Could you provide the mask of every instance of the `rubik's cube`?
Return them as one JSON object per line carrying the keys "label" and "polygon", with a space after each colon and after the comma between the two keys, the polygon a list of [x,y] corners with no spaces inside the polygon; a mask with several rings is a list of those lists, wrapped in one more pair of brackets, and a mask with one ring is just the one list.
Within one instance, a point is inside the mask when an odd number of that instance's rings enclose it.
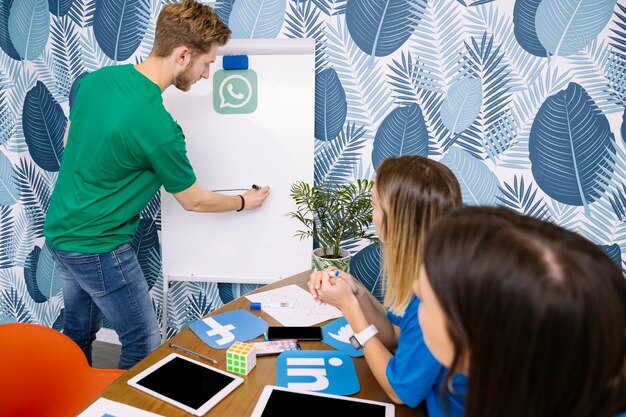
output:
{"label": "rubik's cube", "polygon": [[226,355],[227,369],[228,371],[246,375],[253,369],[256,364],[256,354],[254,345],[248,343],[236,342],[227,350]]}

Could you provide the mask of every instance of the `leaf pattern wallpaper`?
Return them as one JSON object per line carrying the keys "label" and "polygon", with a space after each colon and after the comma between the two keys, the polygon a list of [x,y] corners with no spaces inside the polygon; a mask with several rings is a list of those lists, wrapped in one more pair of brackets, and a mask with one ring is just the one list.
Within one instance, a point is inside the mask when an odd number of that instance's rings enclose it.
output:
{"label": "leaf pattern wallpaper", "polygon": [[[315,181],[347,182],[357,178],[373,178],[379,162],[392,155],[419,154],[444,162],[458,176],[466,204],[501,205],[575,230],[599,245],[623,269],[626,242],[626,0],[206,0],[231,27],[234,38],[312,38],[316,40],[315,135]],[[83,76],[104,66],[140,62],[151,52],[156,18],[163,5],[174,0],[4,0],[0,1],[0,275],[0,322],[35,322],[61,330],[63,319],[63,300],[60,279],[50,253],[45,249],[42,231],[49,201],[63,156],[62,139],[78,81]],[[171,290],[168,335],[256,286],[206,283],[175,283]],[[157,314],[161,318],[162,281],[159,195],[145,209],[132,244],[151,289]],[[354,274],[380,298],[383,293],[380,280],[380,248],[348,240]]]}

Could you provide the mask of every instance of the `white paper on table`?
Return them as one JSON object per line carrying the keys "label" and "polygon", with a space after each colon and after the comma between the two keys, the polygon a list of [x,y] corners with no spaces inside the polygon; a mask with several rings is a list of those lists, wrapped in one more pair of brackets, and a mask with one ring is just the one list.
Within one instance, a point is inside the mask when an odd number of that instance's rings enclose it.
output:
{"label": "white paper on table", "polygon": [[102,417],[106,416],[119,417],[164,417],[164,416],[150,412],[118,402],[103,398],[99,398],[80,414],[77,417]]}
{"label": "white paper on table", "polygon": [[327,320],[337,318],[342,316],[341,311],[338,309],[329,305],[318,305],[309,292],[294,284],[291,285],[246,296],[245,297],[252,302],[269,303],[290,303],[292,307],[281,307],[275,308],[265,307],[261,308],[284,326],[311,326]]}

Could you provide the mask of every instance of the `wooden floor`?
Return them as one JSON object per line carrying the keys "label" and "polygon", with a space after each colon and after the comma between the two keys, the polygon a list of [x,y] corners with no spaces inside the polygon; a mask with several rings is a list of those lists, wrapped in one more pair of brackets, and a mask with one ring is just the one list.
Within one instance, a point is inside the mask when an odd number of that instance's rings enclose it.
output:
{"label": "wooden floor", "polygon": [[92,359],[92,366],[95,368],[117,368],[120,356],[121,346],[116,344],[109,343],[98,341],[93,342]]}

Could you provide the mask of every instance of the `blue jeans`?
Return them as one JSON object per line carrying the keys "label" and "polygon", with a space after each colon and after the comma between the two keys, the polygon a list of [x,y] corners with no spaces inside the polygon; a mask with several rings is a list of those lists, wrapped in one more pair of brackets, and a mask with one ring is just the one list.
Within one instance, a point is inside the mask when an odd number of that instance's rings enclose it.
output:
{"label": "blue jeans", "polygon": [[65,308],[63,333],[76,342],[83,351],[91,366],[92,343],[102,325],[102,316],[106,317],[118,334],[122,347],[119,368],[128,369],[141,360],[160,345],[160,331],[147,283],[134,252],[129,244],[123,244],[109,253],[91,254],[50,249],[54,257],[61,276]]}

